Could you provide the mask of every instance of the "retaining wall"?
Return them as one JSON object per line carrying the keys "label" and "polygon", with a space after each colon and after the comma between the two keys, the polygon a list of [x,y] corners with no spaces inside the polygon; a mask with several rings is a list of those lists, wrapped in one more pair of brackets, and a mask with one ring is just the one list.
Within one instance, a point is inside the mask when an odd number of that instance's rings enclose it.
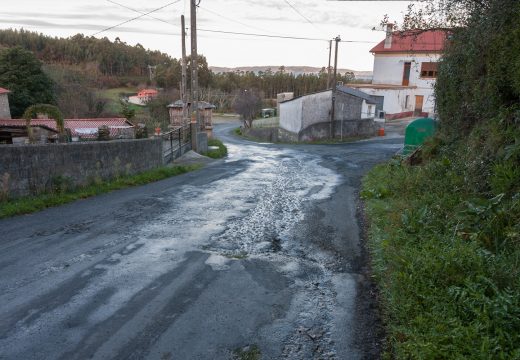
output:
{"label": "retaining wall", "polygon": [[[281,127],[242,129],[243,134],[262,141],[271,142],[310,142],[320,140],[326,140],[330,138],[331,122],[322,122],[313,124],[297,133],[292,132],[282,128]],[[373,119],[363,119],[361,120],[351,120],[335,121],[333,127],[335,139],[346,138],[365,138],[375,136],[376,132],[376,127]]]}
{"label": "retaining wall", "polygon": [[58,186],[70,186],[85,185],[94,181],[105,180],[124,174],[130,175],[160,167],[163,163],[162,140],[158,139],[143,139],[57,144],[13,145],[0,145],[0,192],[11,197],[28,195],[50,190]]}

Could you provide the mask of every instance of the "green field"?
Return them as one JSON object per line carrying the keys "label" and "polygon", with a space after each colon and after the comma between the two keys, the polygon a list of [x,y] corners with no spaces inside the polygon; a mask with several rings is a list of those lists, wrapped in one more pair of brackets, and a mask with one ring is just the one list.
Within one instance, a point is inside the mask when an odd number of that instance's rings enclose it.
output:
{"label": "green field", "polygon": [[[139,88],[135,87],[119,87],[121,88],[116,88],[100,90],[98,92],[98,97],[104,98],[108,100],[105,112],[115,115],[119,114],[120,110],[121,110],[120,101],[122,95],[127,96],[137,94]],[[145,111],[145,107],[140,106],[132,104],[128,104],[130,108],[135,110],[137,115],[144,114],[146,110]]]}

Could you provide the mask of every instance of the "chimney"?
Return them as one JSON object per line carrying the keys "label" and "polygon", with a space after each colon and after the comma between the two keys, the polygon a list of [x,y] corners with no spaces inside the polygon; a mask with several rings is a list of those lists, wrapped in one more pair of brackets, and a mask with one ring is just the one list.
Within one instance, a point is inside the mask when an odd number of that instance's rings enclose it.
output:
{"label": "chimney", "polygon": [[392,44],[392,38],[393,28],[393,24],[389,23],[387,25],[385,42],[384,43],[384,48],[387,49],[391,48]]}

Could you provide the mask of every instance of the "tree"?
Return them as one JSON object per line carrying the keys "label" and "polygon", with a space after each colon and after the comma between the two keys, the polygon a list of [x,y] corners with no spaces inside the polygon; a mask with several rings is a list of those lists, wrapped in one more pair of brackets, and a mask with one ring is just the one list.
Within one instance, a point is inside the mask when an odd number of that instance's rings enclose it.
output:
{"label": "tree", "polygon": [[262,100],[260,96],[254,91],[250,90],[243,90],[238,96],[235,101],[234,106],[235,111],[239,114],[244,122],[245,127],[251,128],[252,122],[261,109],[262,105]]}
{"label": "tree", "polygon": [[173,99],[179,98],[179,91],[175,89],[165,93],[160,93],[160,95],[154,98],[147,103],[147,107],[150,117],[152,123],[154,127],[160,127],[165,131],[170,123],[169,110],[167,106],[171,103]]}
{"label": "tree", "polygon": [[131,108],[128,102],[124,100],[120,100],[120,115],[121,115],[128,120],[130,120],[135,117],[136,113],[135,109]]}
{"label": "tree", "polygon": [[10,89],[9,100],[13,117],[19,117],[24,113],[25,109],[32,105],[40,103],[55,104],[56,100],[53,81],[42,71],[42,63],[35,57],[33,53],[20,47],[14,47],[0,52],[0,86]]}

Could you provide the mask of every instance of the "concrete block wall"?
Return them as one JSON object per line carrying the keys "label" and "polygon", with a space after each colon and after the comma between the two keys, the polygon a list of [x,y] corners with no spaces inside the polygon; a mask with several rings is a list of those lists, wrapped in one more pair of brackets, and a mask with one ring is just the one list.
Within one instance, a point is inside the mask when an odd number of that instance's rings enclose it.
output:
{"label": "concrete block wall", "polygon": [[[331,122],[321,122],[310,126],[298,133],[294,133],[286,130],[280,127],[264,128],[242,129],[243,133],[258,140],[269,142],[307,142],[319,140],[326,140],[330,139]],[[336,139],[345,138],[365,138],[374,136],[376,133],[376,127],[373,119],[352,120],[335,121],[334,126],[334,136]]]}
{"label": "concrete block wall", "polygon": [[[374,136],[376,132],[376,127],[373,119],[363,119],[361,120],[353,120],[335,121],[333,126],[334,132],[334,136],[336,139],[345,138],[365,138]],[[310,126],[298,134],[299,141],[306,141],[325,140],[330,138],[331,122],[324,122]]]}
{"label": "concrete block wall", "polygon": [[88,184],[96,180],[106,180],[124,174],[130,175],[159,167],[163,165],[162,139],[138,139],[136,140],[127,140],[58,144],[10,145],[0,145],[0,179],[9,179],[1,182],[7,184],[7,188],[3,187],[0,191],[11,197],[16,197],[34,194],[52,189],[60,181],[64,181],[73,186]]}

